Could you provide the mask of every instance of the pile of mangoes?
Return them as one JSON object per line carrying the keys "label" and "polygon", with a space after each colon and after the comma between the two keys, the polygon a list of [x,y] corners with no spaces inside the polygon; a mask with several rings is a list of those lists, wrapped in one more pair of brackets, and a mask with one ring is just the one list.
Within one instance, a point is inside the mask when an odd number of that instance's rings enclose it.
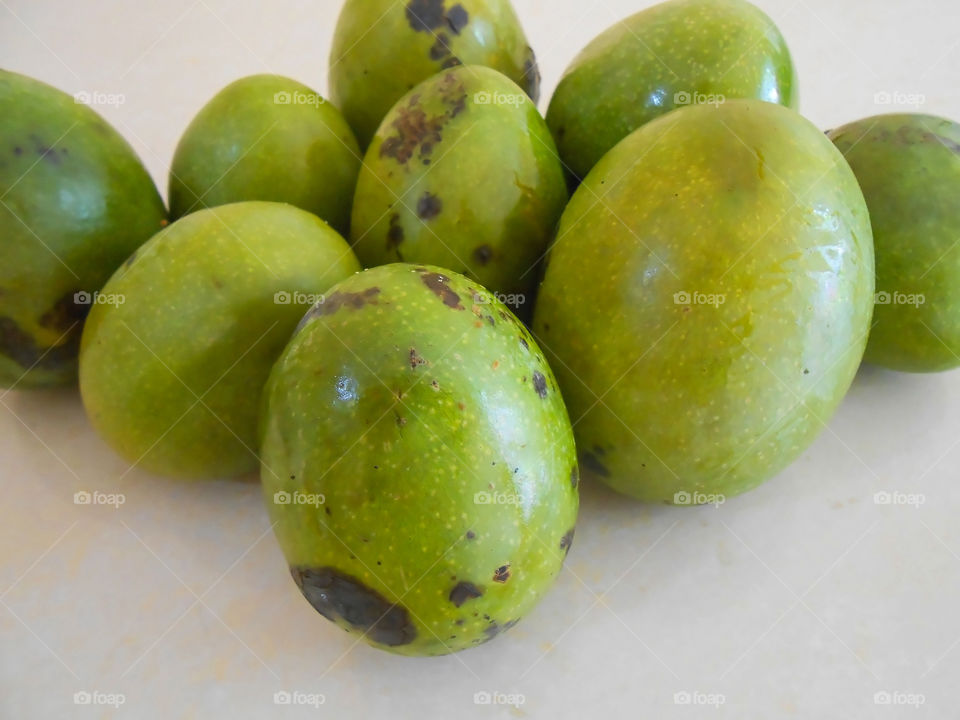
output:
{"label": "pile of mangoes", "polygon": [[842,400],[862,360],[908,372],[942,371],[960,366],[960,125],[920,114],[869,117],[825,134],[796,112],[797,81],[786,42],[768,17],[744,0],[671,0],[623,20],[591,42],[569,66],[543,118],[536,109],[541,76],[509,0],[346,0],[332,44],[329,100],[294,80],[269,74],[239,79],[216,95],[186,128],[170,165],[169,212],[133,149],[88,106],[32,78],[0,71],[0,386],[34,388],[75,383],[95,429],[130,463],[157,474],[190,479],[242,475],[259,467],[264,497],[294,580],[318,612],[377,646],[408,655],[442,654],[474,646],[513,626],[547,591],[572,544],[581,476],[648,503],[699,504],[746,491],[777,473],[806,449]]}

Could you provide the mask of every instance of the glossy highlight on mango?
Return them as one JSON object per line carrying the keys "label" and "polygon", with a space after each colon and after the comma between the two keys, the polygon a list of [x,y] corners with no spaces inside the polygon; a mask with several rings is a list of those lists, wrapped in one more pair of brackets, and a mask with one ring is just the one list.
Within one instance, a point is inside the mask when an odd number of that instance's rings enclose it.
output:
{"label": "glossy highlight on mango", "polygon": [[317,612],[377,647],[404,655],[439,655],[476,646],[510,628],[532,608],[551,585],[572,543],[577,510],[579,473],[569,419],[553,375],[528,330],[490,293],[469,279],[435,267],[396,263],[364,271],[338,284],[308,315],[272,372],[266,393],[262,429],[262,485],[272,522],[296,583]]}
{"label": "glossy highlight on mango", "polygon": [[712,502],[756,487],[799,456],[823,428],[847,390],[860,363],[870,326],[874,288],[873,244],[865,200],[848,165],[822,132],[795,112],[771,103],[742,100],[678,110],[642,127],[617,146],[592,171],[565,211],[538,299],[533,328],[556,371],[575,426],[582,468],[617,490],[643,500],[683,504]]}

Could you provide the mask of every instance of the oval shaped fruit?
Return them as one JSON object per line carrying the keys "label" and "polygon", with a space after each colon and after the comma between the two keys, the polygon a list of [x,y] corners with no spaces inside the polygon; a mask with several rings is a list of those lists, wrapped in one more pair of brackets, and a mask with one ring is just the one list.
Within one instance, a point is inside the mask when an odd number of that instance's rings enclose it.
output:
{"label": "oval shaped fruit", "polygon": [[133,150],[111,126],[85,103],[82,94],[75,98],[27,76],[0,70],[0,299],[0,387],[42,387],[76,382],[78,348],[82,324],[92,297],[125,258],[166,223],[166,210],[150,176]]}
{"label": "oval shaped fruit", "polygon": [[876,257],[877,289],[874,321],[865,355],[865,361],[901,371],[918,372],[942,371],[960,366],[960,208],[956,202],[960,191],[960,125],[947,119],[921,114],[894,114],[863,119],[832,131],[828,134],[850,163],[864,193],[872,222]]}
{"label": "oval shaped fruit", "polygon": [[273,75],[253,75],[233,82],[214,96],[193,119],[178,144],[170,171],[169,192],[172,217],[177,218],[197,209],[250,200],[285,202],[306,210],[325,220],[341,233],[347,233],[352,197],[362,156],[352,131],[339,111],[310,88],[289,78]]}
{"label": "oval shaped fruit", "polygon": [[176,222],[146,243],[106,284],[90,314],[83,335],[80,354],[80,391],[91,421],[107,442],[128,461],[154,473],[187,478],[227,477],[256,469],[256,428],[260,394],[274,361],[280,354],[308,304],[331,285],[360,269],[345,240],[318,218],[292,206],[275,203],[245,202],[199,211]]}
{"label": "oval shaped fruit", "polygon": [[333,287],[324,302],[311,310],[271,374],[266,394],[262,436],[262,485],[274,528],[294,577],[308,601],[324,616],[380,648],[407,655],[437,655],[468,648],[496,636],[528,612],[552,583],[572,542],[577,507],[579,474],[569,419],[548,364],[525,327],[486,290],[463,277],[434,267],[396,264],[365,271]]}
{"label": "oval shaped fruit", "polygon": [[389,113],[370,146],[356,188],[350,236],[357,255],[366,267],[400,261],[433,264],[463,273],[504,297],[515,312],[527,309],[537,278],[537,269],[568,198],[563,172],[550,133],[535,107],[512,81],[494,70],[481,67],[461,67],[433,77],[413,90]]}
{"label": "oval shaped fruit", "polygon": [[861,360],[872,311],[874,264],[870,224],[862,193],[842,156],[819,130],[793,111],[761,101],[731,101],[718,107],[702,106],[677,110],[637,130],[600,161],[573,198],[562,219],[538,300],[533,328],[550,357],[556,353],[558,378],[575,423],[581,466],[616,489],[644,500],[684,504],[709,502],[750,489],[785,467],[808,446],[844,396]]}
{"label": "oval shaped fruit", "polygon": [[797,103],[796,75],[790,53],[778,27],[760,10],[744,0],[672,0],[647,9],[621,21],[594,39],[568,67],[551,101],[547,119],[565,163],[578,180],[583,178],[603,155],[634,130],[674,108],[694,104],[715,104],[734,98],[759,99],[795,108]]}
{"label": "oval shaped fruit", "polygon": [[414,86],[443,70],[458,65],[484,65],[500,71],[522,87],[535,102],[539,99],[540,76],[533,50],[529,46],[511,2],[507,0],[347,0],[341,10],[330,55],[329,85],[332,98],[356,133],[361,146],[365,148],[390,108]]}

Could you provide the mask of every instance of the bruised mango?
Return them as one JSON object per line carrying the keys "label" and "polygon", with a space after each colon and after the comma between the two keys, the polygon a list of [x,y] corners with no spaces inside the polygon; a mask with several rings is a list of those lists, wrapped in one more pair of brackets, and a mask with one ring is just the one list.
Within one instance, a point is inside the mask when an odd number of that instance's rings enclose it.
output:
{"label": "bruised mango", "polygon": [[870,224],[864,198],[848,165],[822,132],[793,111],[774,104],[745,100],[678,110],[642,127],[617,146],[590,173],[564,213],[538,298],[533,328],[554,365],[575,424],[582,468],[617,490],[644,500],[683,504],[713,502],[756,486],[787,465],[810,444],[841,401],[860,364],[870,325],[874,287],[874,258]]}
{"label": "bruised mango", "polygon": [[28,388],[76,383],[77,355],[83,322],[97,292],[119,265],[139,246],[166,224],[166,210],[150,176],[128,143],[78,95],[77,99],[32,78],[0,70],[0,387]]}
{"label": "bruised mango", "polygon": [[519,87],[500,73],[485,67],[462,67],[437,75],[412,90],[388,114],[369,147],[356,189],[351,227],[351,241],[365,267],[400,261],[434,264],[466,275],[500,295],[514,311],[524,315],[530,308],[539,265],[567,199],[567,189],[554,143],[540,114]]}
{"label": "bruised mango", "polygon": [[527,329],[487,291],[469,279],[435,267],[395,264],[369,269],[331,288],[324,301],[311,310],[273,370],[266,392],[262,429],[262,485],[274,528],[296,582],[316,611],[377,647],[407,655],[437,655],[472,647],[511,627],[535,605],[552,583],[571,545],[578,502],[578,471],[570,423],[550,368]]}
{"label": "bruised mango", "polygon": [[529,46],[510,0],[347,0],[342,8],[334,36],[330,59],[329,84],[332,100],[343,112],[364,149],[390,108],[412,88],[440,71],[460,65],[484,65],[500,71],[522,87],[535,103],[539,99],[540,75],[533,50]]}

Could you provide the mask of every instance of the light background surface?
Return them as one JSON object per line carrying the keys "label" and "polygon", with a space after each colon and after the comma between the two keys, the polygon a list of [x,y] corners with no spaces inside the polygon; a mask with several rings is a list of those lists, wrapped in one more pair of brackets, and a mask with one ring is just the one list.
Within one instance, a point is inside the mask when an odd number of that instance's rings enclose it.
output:
{"label": "light background surface", "polygon": [[[355,717],[818,718],[958,718],[960,657],[960,487],[960,373],[913,377],[864,368],[846,401],[815,444],[792,467],[758,490],[718,508],[644,507],[596,487],[584,487],[576,541],[555,588],[530,616],[496,641],[456,656],[420,660],[395,657],[366,647],[316,615],[291,582],[254,482],[173,483],[132,470],[93,434],[75,392],[4,393],[0,403],[0,718],[259,718]],[[0,66],[31,75],[66,90],[124,94],[124,104],[97,108],[134,145],[162,189],[175,143],[191,117],[218,89],[239,76],[260,72],[287,74],[325,93],[328,47],[341,2],[334,0],[138,0],[0,0]],[[917,109],[877,105],[876,93],[922,96],[921,111],[960,118],[960,9],[955,0],[882,1],[758,0],[785,33],[798,65],[802,112],[823,128],[880,112]],[[621,0],[515,0],[542,66],[545,99],[578,49],[603,28],[651,3]],[[123,492],[122,508],[76,506],[75,491]],[[74,705],[75,691],[123,693],[121,709]],[[324,694],[321,708],[275,706],[275,691]],[[877,692],[924,695],[922,708],[875,705]],[[876,504],[878,490],[923,494],[921,507]],[[523,694],[520,707],[475,705],[475,692]],[[675,704],[681,692],[723,695],[721,707]]]}

